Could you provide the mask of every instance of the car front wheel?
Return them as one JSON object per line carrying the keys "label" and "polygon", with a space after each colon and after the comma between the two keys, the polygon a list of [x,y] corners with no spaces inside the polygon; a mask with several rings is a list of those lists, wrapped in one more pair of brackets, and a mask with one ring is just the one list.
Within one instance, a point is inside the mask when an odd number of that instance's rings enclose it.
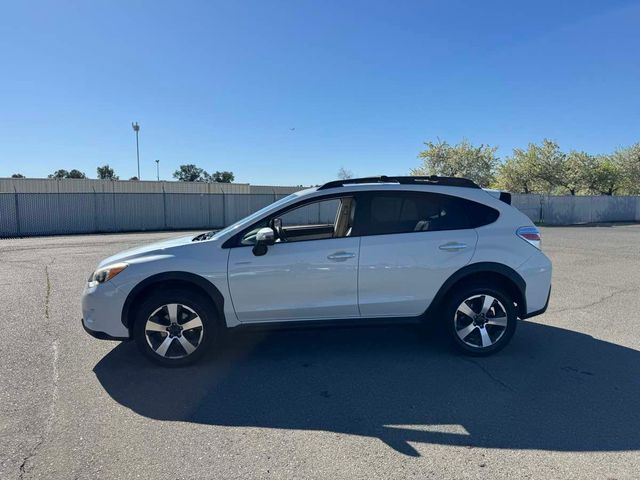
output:
{"label": "car front wheel", "polygon": [[134,338],[139,349],[149,358],[155,362],[167,366],[180,366],[192,363],[201,357],[218,332],[213,305],[211,301],[196,293],[180,290],[159,290],[144,299],[137,309],[137,313],[134,325]]}

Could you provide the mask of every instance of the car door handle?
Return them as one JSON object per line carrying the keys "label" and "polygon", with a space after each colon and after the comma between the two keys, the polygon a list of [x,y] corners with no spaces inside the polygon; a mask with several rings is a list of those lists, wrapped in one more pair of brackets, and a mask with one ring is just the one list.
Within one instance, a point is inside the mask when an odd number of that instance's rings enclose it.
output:
{"label": "car door handle", "polygon": [[357,255],[356,254],[351,252],[346,252],[340,251],[342,252],[337,252],[329,255],[326,257],[330,260],[335,261],[344,261],[348,259],[353,258]]}
{"label": "car door handle", "polygon": [[467,248],[467,244],[458,242],[449,242],[439,246],[439,249],[446,251],[459,251],[464,249]]}

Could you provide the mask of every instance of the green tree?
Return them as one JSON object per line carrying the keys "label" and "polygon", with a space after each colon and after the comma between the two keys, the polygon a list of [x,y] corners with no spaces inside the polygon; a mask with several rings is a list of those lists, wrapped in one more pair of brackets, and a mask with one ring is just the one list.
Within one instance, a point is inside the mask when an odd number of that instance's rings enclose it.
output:
{"label": "green tree", "polygon": [[593,164],[594,157],[585,152],[579,151],[572,151],[568,154],[563,153],[557,143],[548,139],[544,139],[540,145],[530,144],[530,148],[535,152],[535,156],[534,160],[537,176],[546,186],[546,191],[553,193],[564,193],[567,191],[572,195],[584,190],[588,187],[587,175],[589,166]]}
{"label": "green tree", "polygon": [[469,178],[481,186],[489,186],[494,180],[497,167],[499,162],[495,154],[497,147],[492,147],[484,144],[477,147],[465,140],[455,145],[451,145],[445,141],[438,140],[437,142],[425,142],[426,149],[420,152],[418,156],[424,163],[420,166],[411,170],[411,175],[431,175],[461,177]]}
{"label": "green tree", "polygon": [[536,173],[535,156],[530,149],[525,150],[521,149],[514,149],[512,156],[506,159],[504,163],[498,168],[498,172],[496,180],[493,186],[500,189],[516,193],[524,193],[526,194],[539,192],[539,181]]}
{"label": "green tree", "polygon": [[640,194],[640,143],[637,143],[629,147],[618,149],[612,154],[611,159],[619,167],[622,172],[622,188],[626,194]]}
{"label": "green tree", "polygon": [[591,193],[603,195],[613,195],[619,192],[626,182],[626,178],[624,168],[617,157],[616,159],[615,155],[600,155],[596,157],[588,172],[588,188]]}
{"label": "green tree", "polygon": [[68,178],[69,173],[68,171],[63,169],[58,169],[60,170],[56,170],[53,174],[48,175],[48,178],[56,178],[54,179]]}
{"label": "green tree", "polygon": [[554,189],[560,186],[560,182],[563,181],[565,155],[560,149],[557,143],[547,139],[544,139],[541,144],[530,143],[527,148],[527,154],[534,169],[534,175],[540,181],[542,189],[548,193],[552,193]]}
{"label": "green tree", "polygon": [[69,178],[76,179],[85,179],[86,177],[85,173],[80,171],[76,169],[73,169],[69,171],[62,169],[57,170],[52,174],[48,175],[48,178],[65,179]]}
{"label": "green tree", "polygon": [[107,163],[106,165],[99,167],[97,167],[97,178],[100,179],[114,180],[118,180],[119,178],[115,173],[113,169]]}
{"label": "green tree", "polygon": [[19,173],[15,173],[11,175],[11,178],[26,178],[25,176]]}
{"label": "green tree", "polygon": [[180,167],[173,173],[173,177],[179,181],[190,182],[204,181],[205,177],[202,175],[207,173],[201,168],[197,167],[193,164],[180,165]]}
{"label": "green tree", "polygon": [[571,150],[565,157],[562,164],[562,170],[564,178],[559,179],[558,184],[568,190],[573,195],[580,193],[587,193],[590,183],[590,171],[596,162],[596,157],[583,151],[577,151]]}
{"label": "green tree", "polygon": [[205,171],[204,170],[203,175],[205,181],[210,182],[225,183],[229,183],[233,182],[234,178],[234,174],[229,171],[217,171],[214,173],[210,174]]}
{"label": "green tree", "polygon": [[546,139],[539,144],[531,143],[524,149],[515,148],[512,155],[499,167],[497,179],[495,185],[499,188],[520,193],[569,193],[573,195],[585,191],[588,187],[588,170],[593,163],[594,157],[584,152],[572,151],[568,154],[563,153],[556,142]]}
{"label": "green tree", "polygon": [[82,172],[76,169],[71,169],[73,170],[69,171],[68,176],[65,178],[79,179],[83,179],[87,178],[84,172]]}

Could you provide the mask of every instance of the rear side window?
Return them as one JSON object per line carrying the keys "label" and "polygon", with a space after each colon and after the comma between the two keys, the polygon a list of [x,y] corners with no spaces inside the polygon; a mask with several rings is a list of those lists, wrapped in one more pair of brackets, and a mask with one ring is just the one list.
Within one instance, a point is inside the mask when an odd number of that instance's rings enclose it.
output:
{"label": "rear side window", "polygon": [[357,235],[374,235],[431,231],[456,230],[473,228],[490,223],[496,220],[498,216],[498,211],[484,205],[457,197],[432,193],[406,192],[382,192],[371,194],[365,208],[356,213],[357,218],[354,229]]}

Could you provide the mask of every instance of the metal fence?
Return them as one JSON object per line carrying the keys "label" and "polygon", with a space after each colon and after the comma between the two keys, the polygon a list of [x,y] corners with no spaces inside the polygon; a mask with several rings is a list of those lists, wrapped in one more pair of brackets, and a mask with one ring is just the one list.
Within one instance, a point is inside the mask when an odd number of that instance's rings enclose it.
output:
{"label": "metal fence", "polygon": [[[102,192],[56,193],[0,193],[0,238],[61,234],[189,229],[214,229],[226,226],[287,195],[274,192],[270,193],[109,193]],[[512,204],[538,223],[549,225],[560,225],[605,222],[629,222],[640,221],[640,196],[571,196],[513,195]],[[298,215],[301,223],[325,223],[332,220],[336,209],[328,205],[301,211]]]}
{"label": "metal fence", "polygon": [[208,194],[186,193],[0,193],[0,238],[59,234],[192,229],[209,228],[213,229],[224,227],[285,196],[284,194]]}
{"label": "metal fence", "polygon": [[535,222],[545,225],[569,225],[612,222],[640,222],[640,196],[560,196],[529,194],[512,194],[512,205],[519,209]]}

